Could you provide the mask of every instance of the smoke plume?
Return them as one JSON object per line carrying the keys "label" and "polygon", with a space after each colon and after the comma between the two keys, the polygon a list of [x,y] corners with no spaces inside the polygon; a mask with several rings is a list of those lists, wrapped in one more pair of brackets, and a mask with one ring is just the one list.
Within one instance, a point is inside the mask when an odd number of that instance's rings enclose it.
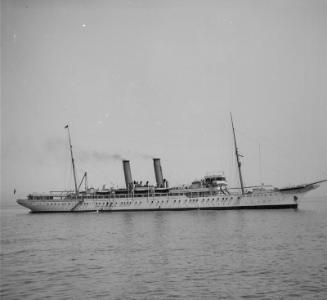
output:
{"label": "smoke plume", "polygon": [[[86,162],[95,162],[116,161],[120,161],[124,159],[122,155],[115,153],[110,153],[103,151],[89,151],[73,147],[74,155],[77,161]],[[53,157],[57,161],[64,161],[66,156],[69,155],[69,147],[68,142],[61,138],[52,138],[45,141],[44,145],[44,149],[48,157]]]}
{"label": "smoke plume", "polygon": [[80,151],[77,156],[79,160],[84,162],[89,161],[105,162],[106,161],[120,161],[124,159],[120,154],[114,154],[106,152],[95,151],[91,151],[91,152],[83,150],[84,151]]}

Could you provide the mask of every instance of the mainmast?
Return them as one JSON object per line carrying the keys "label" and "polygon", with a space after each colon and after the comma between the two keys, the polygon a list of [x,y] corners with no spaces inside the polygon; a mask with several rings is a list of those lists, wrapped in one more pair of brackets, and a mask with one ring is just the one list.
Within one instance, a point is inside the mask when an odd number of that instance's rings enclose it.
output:
{"label": "mainmast", "polygon": [[232,127],[233,131],[234,143],[235,153],[237,161],[239,176],[240,183],[241,187],[242,194],[244,194],[244,187],[242,175],[241,170],[241,164],[240,157],[242,157],[243,156],[239,154],[237,145],[235,131],[233,123],[232,114],[230,114],[231,118]]}
{"label": "mainmast", "polygon": [[69,142],[70,148],[71,158],[73,170],[74,181],[75,189],[75,193],[78,193],[77,181],[76,178],[75,165],[73,155],[71,140],[70,132],[68,124],[67,126],[66,124],[65,129],[69,130],[68,131]]}

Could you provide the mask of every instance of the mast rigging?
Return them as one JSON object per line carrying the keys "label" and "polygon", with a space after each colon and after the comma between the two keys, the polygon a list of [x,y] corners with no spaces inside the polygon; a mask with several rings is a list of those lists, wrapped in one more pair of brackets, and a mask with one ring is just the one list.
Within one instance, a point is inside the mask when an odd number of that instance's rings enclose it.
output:
{"label": "mast rigging", "polygon": [[65,129],[69,130],[68,131],[68,135],[70,148],[71,158],[73,170],[74,182],[75,188],[75,192],[77,195],[78,191],[77,182],[76,177],[75,166],[73,154],[71,140],[70,132],[68,124],[67,126],[66,124]]}
{"label": "mast rigging", "polygon": [[241,170],[241,164],[240,157],[242,157],[243,156],[239,154],[236,139],[235,130],[234,128],[232,114],[230,113],[232,127],[233,133],[234,142],[235,154],[236,156],[238,169],[239,177],[241,188],[242,195],[244,195],[244,187],[242,175]]}

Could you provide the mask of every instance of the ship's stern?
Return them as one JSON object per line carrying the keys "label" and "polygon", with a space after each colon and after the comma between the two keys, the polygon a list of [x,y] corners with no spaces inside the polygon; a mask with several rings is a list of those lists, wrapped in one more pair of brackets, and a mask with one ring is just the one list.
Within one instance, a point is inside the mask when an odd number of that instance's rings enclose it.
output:
{"label": "ship's stern", "polygon": [[31,210],[32,211],[31,205],[30,204],[28,200],[26,199],[17,199],[16,202],[20,205]]}

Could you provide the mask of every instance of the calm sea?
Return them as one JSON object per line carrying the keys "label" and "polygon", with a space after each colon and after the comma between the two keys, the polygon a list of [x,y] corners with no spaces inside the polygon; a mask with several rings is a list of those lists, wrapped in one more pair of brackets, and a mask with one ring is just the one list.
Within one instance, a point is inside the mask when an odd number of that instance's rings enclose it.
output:
{"label": "calm sea", "polygon": [[30,214],[26,209],[17,207],[1,208],[1,299],[85,299],[97,298],[112,299],[241,299],[245,298],[274,299],[327,299],[327,198],[303,199],[298,210],[289,209],[281,210],[205,211],[90,213],[60,214]]}

